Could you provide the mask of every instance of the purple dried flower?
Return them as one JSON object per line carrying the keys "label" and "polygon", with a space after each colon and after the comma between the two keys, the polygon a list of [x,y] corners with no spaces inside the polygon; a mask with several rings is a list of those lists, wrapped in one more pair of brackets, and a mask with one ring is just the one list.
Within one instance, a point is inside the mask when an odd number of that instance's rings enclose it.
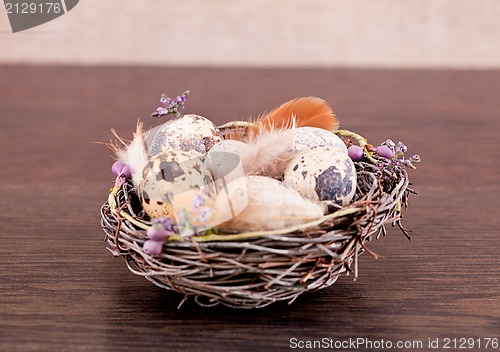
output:
{"label": "purple dried flower", "polygon": [[183,109],[186,101],[189,94],[189,90],[180,95],[175,98],[171,98],[164,94],[160,97],[160,103],[164,105],[158,108],[152,115],[152,117],[160,117],[169,115],[173,115],[177,117],[181,115],[179,110]]}
{"label": "purple dried flower", "polygon": [[196,209],[204,205],[206,201],[205,202],[205,198],[202,195],[198,194],[195,196],[194,196],[191,207],[191,211],[193,212]]}
{"label": "purple dried flower", "polygon": [[380,146],[374,149],[376,153],[383,158],[378,159],[378,164],[374,167],[384,191],[389,192],[397,182],[398,169],[403,167],[415,169],[413,163],[421,161],[418,155],[413,155],[410,159],[406,159],[404,154],[407,150],[407,147],[400,141],[397,146],[389,139]]}
{"label": "purple dried flower", "polygon": [[213,212],[211,208],[207,207],[203,207],[198,211],[198,215],[195,220],[195,221],[199,221],[200,223],[204,225],[208,223],[208,221],[212,218],[213,214]]}
{"label": "purple dried flower", "polygon": [[405,145],[401,142],[399,142],[397,146],[397,149],[403,153],[406,153],[407,151],[407,146]]}
{"label": "purple dried flower", "polygon": [[159,116],[167,115],[169,114],[169,110],[163,107],[158,107],[156,112],[158,115]]}
{"label": "purple dried flower", "polygon": [[395,152],[395,148],[396,146],[394,142],[390,139],[388,139],[383,143],[380,145],[385,145],[389,147],[391,150],[391,151]]}
{"label": "purple dried flower", "polygon": [[179,233],[181,237],[188,238],[194,233],[195,233],[192,228],[187,227],[183,227]]}
{"label": "purple dried flower", "polygon": [[156,218],[152,220],[152,222],[154,225],[158,225],[156,224],[163,226],[164,229],[171,232],[175,232],[175,223],[173,219],[167,218],[159,217],[161,218]]}
{"label": "purple dried flower", "polygon": [[167,105],[170,104],[170,100],[171,100],[167,95],[163,94],[162,95],[160,99],[160,103],[165,104],[163,105]]}
{"label": "purple dried flower", "polygon": [[410,161],[412,160],[405,160],[403,161],[403,165],[405,165],[405,166],[413,169],[414,168],[415,168],[412,162]]}

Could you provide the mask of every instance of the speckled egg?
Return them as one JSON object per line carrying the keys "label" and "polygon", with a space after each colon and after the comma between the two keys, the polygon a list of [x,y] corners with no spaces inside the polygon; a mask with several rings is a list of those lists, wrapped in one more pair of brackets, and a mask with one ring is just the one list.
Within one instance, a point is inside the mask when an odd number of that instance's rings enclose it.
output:
{"label": "speckled egg", "polygon": [[228,139],[229,140],[224,140],[214,145],[211,149],[211,151],[223,152],[227,152],[234,153],[240,155],[246,150],[251,147],[249,145],[240,141],[236,140],[232,140]]}
{"label": "speckled egg", "polygon": [[[206,156],[205,160],[205,164],[215,178],[225,177],[241,165],[240,158],[243,152],[249,149],[249,145],[237,140],[225,140],[218,143],[213,146]],[[239,175],[240,177],[244,175]]]}
{"label": "speckled egg", "polygon": [[214,123],[204,117],[193,114],[188,114],[168,121],[161,126],[152,137],[149,147],[149,151],[150,155],[155,155],[164,151],[180,151],[191,154],[193,156],[200,156],[206,153],[217,143],[223,141],[223,136]]}
{"label": "speckled egg", "polygon": [[347,148],[343,140],[333,133],[324,129],[312,127],[300,127],[295,129],[294,134],[294,142],[290,150],[290,151],[297,154],[307,149],[318,146],[326,146],[335,147],[347,153]]}
{"label": "speckled egg", "polygon": [[176,213],[184,209],[190,210],[195,196],[201,194],[209,198],[215,197],[215,187],[213,178],[201,159],[192,157],[191,153],[179,152],[159,153],[152,157],[143,172],[143,176],[138,187],[138,195],[145,211],[152,218],[162,217],[175,219]]}
{"label": "speckled egg", "polygon": [[[234,140],[224,140],[213,147],[207,154],[204,162],[214,178],[217,192],[217,207],[219,210],[220,221],[224,222],[235,216],[245,209],[248,203],[248,196],[244,171],[240,156],[242,152],[250,147],[246,144],[242,142]],[[238,192],[229,192],[229,189],[238,189]]]}
{"label": "speckled egg", "polygon": [[338,148],[327,146],[318,146],[304,151],[296,155],[285,170],[284,183],[290,187],[297,190],[301,195],[308,199],[324,201],[332,201],[341,206],[345,206],[351,202],[355,193],[357,179],[356,170],[354,165],[348,154]]}

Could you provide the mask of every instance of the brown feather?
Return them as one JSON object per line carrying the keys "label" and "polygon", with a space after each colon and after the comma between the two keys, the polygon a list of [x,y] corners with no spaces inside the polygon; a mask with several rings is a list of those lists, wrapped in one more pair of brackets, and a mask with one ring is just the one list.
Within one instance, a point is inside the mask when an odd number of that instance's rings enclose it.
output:
{"label": "brown feather", "polygon": [[339,121],[336,117],[332,109],[326,101],[317,97],[302,97],[288,101],[257,120],[256,126],[250,128],[251,135],[261,129],[269,130],[271,127],[278,128],[283,128],[290,127],[294,118],[296,123],[296,127],[315,127],[325,129],[334,132],[338,130],[339,125]]}

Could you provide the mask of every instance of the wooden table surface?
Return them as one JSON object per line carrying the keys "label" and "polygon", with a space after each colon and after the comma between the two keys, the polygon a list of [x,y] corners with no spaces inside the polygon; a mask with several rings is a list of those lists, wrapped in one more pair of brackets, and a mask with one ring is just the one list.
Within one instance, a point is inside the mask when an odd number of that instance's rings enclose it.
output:
{"label": "wooden table surface", "polygon": [[[429,340],[438,342],[442,351],[447,338],[452,339],[475,338],[473,350],[484,350],[488,338],[500,338],[500,157],[500,72],[291,69],[252,69],[2,66],[0,70],[0,200],[0,351],[286,351],[298,346],[298,341],[364,339],[369,343],[393,342],[393,350],[428,350]],[[411,242],[393,228],[388,236],[370,244],[370,248],[385,258],[376,260],[365,253],[360,259],[360,278],[342,277],[332,287],[299,297],[291,306],[279,303],[259,310],[238,310],[222,307],[202,308],[189,301],[177,310],[181,295],[161,289],[128,271],[123,260],[114,258],[105,248],[104,235],[100,227],[99,208],[106,198],[113,181],[111,151],[95,142],[110,140],[112,127],[128,139],[138,118],[157,125],[148,115],[157,107],[161,93],[176,95],[186,89],[192,90],[185,112],[194,112],[220,122],[246,118],[297,96],[318,95],[331,103],[344,128],[360,132],[375,145],[389,138],[406,142],[410,153],[419,153],[424,160],[410,176],[419,195],[412,198],[403,223],[413,230]],[[396,348],[396,341],[422,341],[423,348]],[[374,350],[376,346],[360,345],[349,350]]]}

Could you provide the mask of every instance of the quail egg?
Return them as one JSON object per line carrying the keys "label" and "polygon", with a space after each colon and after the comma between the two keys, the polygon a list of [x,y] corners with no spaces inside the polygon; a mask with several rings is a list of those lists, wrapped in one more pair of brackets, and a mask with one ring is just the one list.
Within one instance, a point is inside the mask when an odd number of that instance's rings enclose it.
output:
{"label": "quail egg", "polygon": [[161,153],[151,157],[149,162],[144,169],[142,177],[138,187],[138,195],[145,211],[151,218],[156,218],[161,217],[175,219],[179,212],[186,210],[190,211],[193,202],[196,196],[202,195],[205,197],[210,198],[215,196],[215,186],[213,177],[200,158],[193,158],[191,154],[183,152],[170,152],[166,153]]}
{"label": "quail egg", "polygon": [[290,150],[292,153],[297,154],[307,149],[317,146],[326,146],[335,147],[347,153],[347,148],[343,140],[333,133],[324,129],[320,128],[310,127],[297,127],[294,132],[294,141],[292,146]]}
{"label": "quail egg", "polygon": [[217,143],[223,140],[222,134],[212,121],[206,118],[195,114],[188,114],[168,121],[155,130],[150,131],[147,142],[150,156],[166,151],[180,151],[191,154],[193,156],[200,156],[206,153]]}
{"label": "quail egg", "polygon": [[356,170],[354,165],[348,154],[338,148],[329,146],[317,146],[297,154],[287,167],[285,171],[284,179],[284,183],[296,190],[303,196],[309,199],[323,201],[331,201],[340,206],[348,205],[352,200],[356,190],[357,179]]}
{"label": "quail egg", "polygon": [[[250,148],[247,144],[236,140],[225,140],[216,144],[215,144],[207,154],[205,160],[205,164],[216,179],[218,178],[225,177],[229,174],[237,169],[243,171],[241,164],[241,157],[242,153]],[[242,174],[237,176],[240,177],[244,175]]]}
{"label": "quail egg", "polygon": [[[323,215],[323,209],[322,205],[302,197],[296,190],[292,189],[281,182],[273,178],[261,176],[245,176],[246,191],[248,194],[248,205],[238,215],[227,219],[228,221],[219,225],[218,228],[225,231],[251,231],[274,230],[290,226],[296,225],[319,218]],[[229,187],[229,192],[236,200],[239,196],[235,193],[241,193],[240,185],[235,185],[238,187]]]}
{"label": "quail egg", "polygon": [[[246,208],[248,202],[248,198],[246,182],[244,171],[240,156],[243,151],[250,147],[242,142],[234,140],[224,140],[213,147],[207,154],[204,162],[214,178],[217,192],[218,207],[220,211],[219,215],[223,214],[227,215],[219,221],[226,221],[237,215]],[[238,192],[230,192],[229,189],[234,189]]]}

